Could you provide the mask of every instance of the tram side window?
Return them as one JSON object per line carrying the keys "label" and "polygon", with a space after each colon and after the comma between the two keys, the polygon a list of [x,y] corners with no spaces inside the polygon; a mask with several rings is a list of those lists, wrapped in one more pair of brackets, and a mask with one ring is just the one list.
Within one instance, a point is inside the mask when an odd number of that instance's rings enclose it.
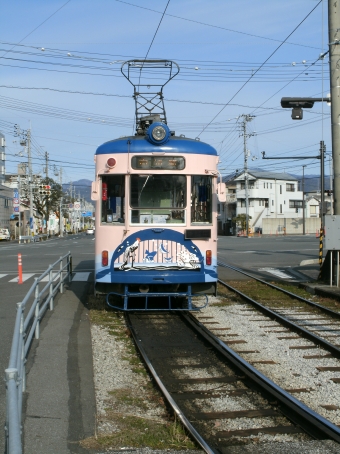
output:
{"label": "tram side window", "polygon": [[118,225],[119,224],[124,223],[124,219],[125,215],[124,211],[125,189],[125,175],[109,175],[102,177],[101,218],[101,223],[104,224]]}
{"label": "tram side window", "polygon": [[191,181],[191,223],[212,223],[212,176],[192,176]]}

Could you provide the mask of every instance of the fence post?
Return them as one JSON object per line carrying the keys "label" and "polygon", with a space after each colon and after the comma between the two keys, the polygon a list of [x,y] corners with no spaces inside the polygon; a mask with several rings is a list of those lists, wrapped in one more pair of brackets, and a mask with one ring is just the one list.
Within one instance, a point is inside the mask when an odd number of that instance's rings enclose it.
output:
{"label": "fence post", "polygon": [[72,257],[70,252],[69,251],[68,260],[68,264],[69,280],[69,284],[72,280]]}
{"label": "fence post", "polygon": [[17,395],[18,372],[16,368],[9,368],[5,370],[6,390],[6,421],[5,425],[6,437],[6,445],[7,449],[6,452],[13,454],[22,454],[21,443],[21,429],[20,425]]}
{"label": "fence post", "polygon": [[60,274],[59,278],[60,280],[60,293],[63,293],[64,289],[63,271],[63,264],[62,257],[60,257],[60,272],[59,270]]}
{"label": "fence post", "polygon": [[17,311],[21,310],[20,325],[20,355],[21,365],[19,369],[19,377],[21,377],[21,381],[22,391],[26,391],[26,386],[25,365],[25,342],[24,321],[24,313],[22,307],[22,303],[17,303]]}
{"label": "fence post", "polygon": [[50,310],[52,311],[54,307],[53,289],[53,270],[51,265],[48,266],[51,268],[49,274],[49,279],[50,283],[49,290],[50,301],[49,306]]}
{"label": "fence post", "polygon": [[35,290],[35,298],[36,302],[35,311],[35,317],[37,321],[35,331],[35,339],[39,339],[40,335],[40,329],[39,310],[40,310],[39,303],[39,287],[38,278],[35,278],[36,287]]}

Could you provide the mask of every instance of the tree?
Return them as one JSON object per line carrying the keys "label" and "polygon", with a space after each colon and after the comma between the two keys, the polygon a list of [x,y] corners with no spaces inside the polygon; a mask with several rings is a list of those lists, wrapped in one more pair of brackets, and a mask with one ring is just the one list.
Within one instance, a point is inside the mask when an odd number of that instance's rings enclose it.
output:
{"label": "tree", "polygon": [[37,211],[45,218],[46,222],[49,220],[50,211],[58,213],[59,215],[60,199],[63,195],[62,186],[54,181],[52,178],[45,178],[40,181],[40,185],[45,185],[51,186],[49,193],[45,195],[40,193],[38,187],[34,193],[33,202],[35,206]]}
{"label": "tree", "polygon": [[[246,229],[246,214],[240,214],[231,220],[234,222],[239,226],[241,226],[241,229],[244,230]],[[250,216],[248,216],[248,220],[252,219],[252,217]]]}

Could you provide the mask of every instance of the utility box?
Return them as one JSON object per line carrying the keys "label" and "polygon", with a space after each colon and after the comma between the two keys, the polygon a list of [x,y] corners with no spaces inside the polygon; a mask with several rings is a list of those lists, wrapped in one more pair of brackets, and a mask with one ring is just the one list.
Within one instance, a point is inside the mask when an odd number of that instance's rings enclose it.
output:
{"label": "utility box", "polygon": [[340,250],[340,215],[327,215],[324,217],[325,221],[325,249],[330,250]]}

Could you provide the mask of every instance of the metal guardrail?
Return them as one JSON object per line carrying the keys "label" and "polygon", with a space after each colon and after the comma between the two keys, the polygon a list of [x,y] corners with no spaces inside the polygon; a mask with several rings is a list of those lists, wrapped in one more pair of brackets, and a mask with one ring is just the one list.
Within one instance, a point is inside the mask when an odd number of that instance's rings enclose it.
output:
{"label": "metal guardrail", "polygon": [[[8,367],[5,371],[6,391],[6,418],[5,427],[6,453],[15,454],[22,454],[21,433],[22,405],[22,399],[23,393],[26,389],[25,363],[33,338],[39,339],[40,333],[40,321],[43,317],[48,306],[51,311],[54,307],[54,298],[57,292],[63,293],[64,289],[64,283],[66,280],[71,281],[72,273],[72,257],[70,251],[53,264],[42,274],[37,278],[26,295],[22,302],[18,303],[9,363]],[[27,307],[28,312],[25,318],[25,311]],[[48,281],[44,279],[47,275]],[[42,289],[40,285],[44,285]]]}
{"label": "metal guardrail", "polygon": [[19,244],[21,244],[21,241],[28,242],[32,242],[30,241],[37,242],[43,240],[45,240],[46,241],[49,236],[48,234],[40,234],[38,235],[20,235],[19,238]]}

